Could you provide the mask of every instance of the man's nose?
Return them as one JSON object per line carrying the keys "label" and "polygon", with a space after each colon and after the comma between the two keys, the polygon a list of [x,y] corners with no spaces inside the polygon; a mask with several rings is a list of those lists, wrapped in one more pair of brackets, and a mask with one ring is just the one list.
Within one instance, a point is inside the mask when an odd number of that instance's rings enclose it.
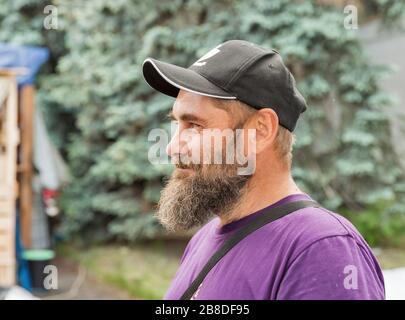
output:
{"label": "man's nose", "polygon": [[175,133],[166,148],[166,152],[169,157],[177,157],[182,154],[186,154],[187,152],[187,146],[186,141],[181,141],[180,138],[180,131],[177,127],[177,129]]}

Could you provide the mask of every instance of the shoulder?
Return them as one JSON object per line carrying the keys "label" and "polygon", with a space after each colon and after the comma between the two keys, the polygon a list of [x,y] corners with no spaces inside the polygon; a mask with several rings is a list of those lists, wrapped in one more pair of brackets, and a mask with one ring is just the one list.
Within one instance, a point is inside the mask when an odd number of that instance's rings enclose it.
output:
{"label": "shoulder", "polygon": [[279,238],[280,242],[289,252],[293,257],[297,255],[314,244],[322,240],[338,237],[343,241],[347,241],[354,244],[360,248],[368,249],[368,245],[353,224],[345,218],[339,214],[328,210],[324,208],[313,208],[311,207],[298,210],[278,220],[272,225],[267,225],[268,234],[276,232]]}
{"label": "shoulder", "polygon": [[[354,226],[345,217],[324,208],[304,208],[278,221],[283,227],[284,232],[294,235],[287,239],[285,246],[286,250],[289,254],[282,289],[279,297],[294,299],[384,299],[384,281],[380,267],[369,246]],[[347,290],[345,284],[351,275],[356,277],[356,285],[358,282],[358,290]]]}
{"label": "shoulder", "polygon": [[284,270],[283,279],[278,295],[279,299],[365,299],[384,299],[384,281],[382,273],[377,261],[370,250],[360,246],[355,239],[350,236],[331,236],[314,242],[302,250],[292,259]]}
{"label": "shoulder", "polygon": [[310,207],[298,210],[275,222],[283,228],[288,229],[293,229],[297,235],[314,240],[332,236],[356,236],[360,234],[350,221],[339,214],[326,209],[322,207]]}

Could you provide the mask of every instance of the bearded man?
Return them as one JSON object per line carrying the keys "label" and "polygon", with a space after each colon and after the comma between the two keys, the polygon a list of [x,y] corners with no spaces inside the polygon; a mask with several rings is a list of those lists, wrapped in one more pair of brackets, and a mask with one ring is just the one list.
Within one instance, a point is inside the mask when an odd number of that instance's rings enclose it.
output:
{"label": "bearded man", "polygon": [[[169,144],[166,151],[176,165],[174,172],[161,194],[157,215],[161,223],[170,230],[186,230],[198,226],[202,226],[190,240],[181,259],[181,264],[164,299],[384,299],[385,295],[382,272],[369,246],[353,225],[343,217],[322,207],[296,185],[291,173],[294,132],[298,118],[307,108],[306,102],[298,90],[292,75],[284,64],[279,53],[246,41],[232,40],[221,44],[207,53],[188,68],[181,67],[150,58],[143,63],[143,76],[151,87],[176,99],[170,115],[177,124],[176,132]],[[234,139],[227,140],[220,135],[221,147],[215,148],[205,133],[211,130],[239,132]],[[237,159],[245,159],[254,162],[253,170],[245,170]],[[206,161],[215,158],[221,162]]]}

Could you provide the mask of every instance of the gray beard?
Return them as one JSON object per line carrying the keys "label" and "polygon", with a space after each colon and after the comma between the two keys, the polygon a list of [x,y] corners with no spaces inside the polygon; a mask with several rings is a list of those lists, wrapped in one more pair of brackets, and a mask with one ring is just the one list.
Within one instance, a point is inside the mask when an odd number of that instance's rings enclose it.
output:
{"label": "gray beard", "polygon": [[189,230],[194,227],[200,226],[207,222],[213,215],[222,216],[226,216],[238,202],[242,195],[245,189],[244,187],[251,176],[241,175],[237,175],[237,171],[236,166],[230,165],[209,165],[208,173],[202,173],[201,170],[197,170],[191,175],[183,177],[175,172],[174,173],[161,193],[161,197],[158,206],[158,210],[156,215],[161,224],[167,229],[171,231]]}

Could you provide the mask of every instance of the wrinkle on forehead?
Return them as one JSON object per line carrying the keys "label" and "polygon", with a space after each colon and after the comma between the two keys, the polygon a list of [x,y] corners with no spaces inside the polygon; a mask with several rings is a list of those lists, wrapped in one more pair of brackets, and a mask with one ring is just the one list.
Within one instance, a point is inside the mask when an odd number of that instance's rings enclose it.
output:
{"label": "wrinkle on forehead", "polygon": [[192,93],[182,90],[180,90],[179,94],[173,106],[172,112],[173,116],[177,119],[181,118],[183,114],[193,115],[212,124],[213,125],[217,124],[221,127],[229,123],[230,120],[230,116],[227,111],[216,107],[217,102],[216,99],[209,97]]}

